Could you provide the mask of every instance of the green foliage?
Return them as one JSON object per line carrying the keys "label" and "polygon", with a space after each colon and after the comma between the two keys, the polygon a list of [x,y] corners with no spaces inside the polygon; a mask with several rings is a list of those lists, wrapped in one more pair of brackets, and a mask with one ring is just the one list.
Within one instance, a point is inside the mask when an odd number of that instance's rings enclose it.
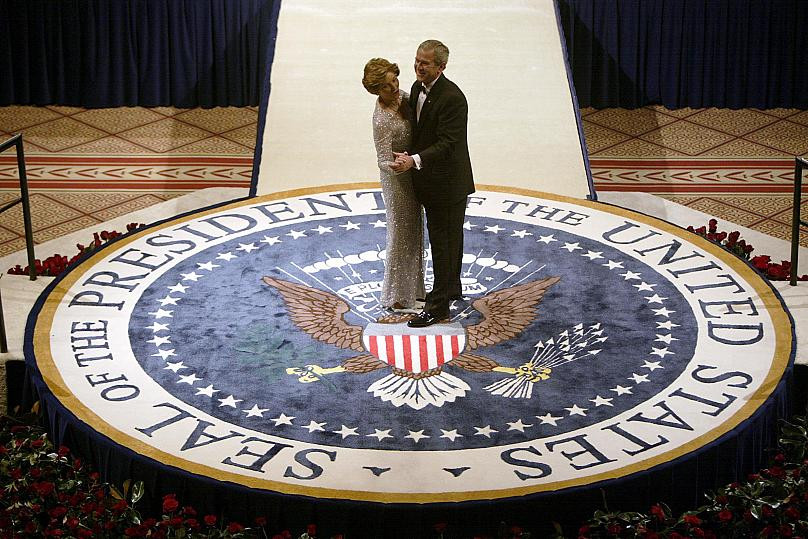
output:
{"label": "green foliage", "polygon": [[805,537],[808,532],[808,461],[805,456],[808,439],[808,419],[800,417],[791,422],[781,421],[779,450],[772,458],[768,467],[748,476],[746,481],[733,483],[706,495],[707,503],[677,517],[663,503],[652,506],[648,514],[640,513],[598,511],[579,529],[578,538],[620,537],[625,538],[660,538],[677,539],[694,537],[715,538],[778,537]]}

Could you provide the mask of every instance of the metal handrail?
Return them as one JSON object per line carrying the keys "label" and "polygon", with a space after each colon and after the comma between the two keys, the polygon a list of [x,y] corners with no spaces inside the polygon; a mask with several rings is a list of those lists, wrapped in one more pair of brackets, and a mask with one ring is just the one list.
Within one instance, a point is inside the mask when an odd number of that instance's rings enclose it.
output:
{"label": "metal handrail", "polygon": [[[12,146],[16,146],[17,163],[20,183],[20,198],[14,200],[6,204],[0,209],[0,214],[19,203],[22,203],[24,225],[30,280],[36,280],[35,260],[29,196],[27,179],[24,156],[22,134],[17,134],[10,139],[0,144],[0,154]],[[7,342],[1,296],[0,298],[0,352],[4,353],[8,352]]]}
{"label": "metal handrail", "polygon": [[800,226],[808,227],[808,222],[801,220],[800,215],[802,187],[802,174],[804,169],[808,168],[808,160],[796,156],[795,161],[794,186],[792,220],[791,249],[791,273],[790,286],[796,286],[798,273],[798,264],[800,240]]}

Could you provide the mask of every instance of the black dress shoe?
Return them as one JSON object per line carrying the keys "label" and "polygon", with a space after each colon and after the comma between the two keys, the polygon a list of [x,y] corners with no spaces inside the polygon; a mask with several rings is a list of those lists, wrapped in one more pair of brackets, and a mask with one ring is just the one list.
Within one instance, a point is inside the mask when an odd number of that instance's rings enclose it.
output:
{"label": "black dress shoe", "polygon": [[439,322],[444,319],[448,318],[448,314],[445,316],[436,316],[428,311],[423,311],[407,322],[408,327],[414,328],[418,328],[427,327]]}

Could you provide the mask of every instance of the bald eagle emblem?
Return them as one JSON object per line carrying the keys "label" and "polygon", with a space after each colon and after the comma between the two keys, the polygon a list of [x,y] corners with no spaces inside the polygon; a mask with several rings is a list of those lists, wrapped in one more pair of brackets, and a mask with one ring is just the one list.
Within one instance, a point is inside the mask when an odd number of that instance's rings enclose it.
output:
{"label": "bald eagle emblem", "polygon": [[363,327],[347,323],[343,317],[351,308],[339,295],[305,285],[265,276],[263,282],[276,290],[282,297],[292,321],[299,329],[318,341],[359,353],[335,367],[325,368],[315,364],[285,369],[288,374],[297,376],[300,383],[315,382],[326,376],[344,372],[358,374],[387,368],[391,373],[368,386],[368,392],[398,407],[405,405],[419,410],[429,405],[440,406],[464,396],[471,388],[461,379],[443,370],[447,364],[472,372],[500,372],[513,375],[485,387],[489,393],[509,398],[531,398],[533,383],[548,379],[554,366],[600,352],[586,349],[593,336],[598,343],[605,340],[598,325],[586,328],[580,324],[567,333],[566,343],[551,339],[536,344],[536,351],[531,359],[519,367],[502,366],[497,361],[479,354],[476,350],[514,338],[533,322],[538,315],[537,308],[548,289],[559,281],[560,277],[549,277],[494,291],[472,302],[472,307],[481,314],[481,321],[465,328],[456,322],[439,324],[421,329],[410,329],[405,323],[412,315],[391,314]]}

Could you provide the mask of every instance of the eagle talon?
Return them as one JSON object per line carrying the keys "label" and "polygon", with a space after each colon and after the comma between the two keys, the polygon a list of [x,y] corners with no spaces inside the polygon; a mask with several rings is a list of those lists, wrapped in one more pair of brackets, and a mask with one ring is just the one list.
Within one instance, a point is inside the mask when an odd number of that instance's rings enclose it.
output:
{"label": "eagle talon", "polygon": [[285,370],[287,374],[298,376],[298,381],[301,383],[311,383],[319,380],[325,375],[344,371],[344,367],[323,368],[315,364],[310,364],[303,367],[290,367]]}

